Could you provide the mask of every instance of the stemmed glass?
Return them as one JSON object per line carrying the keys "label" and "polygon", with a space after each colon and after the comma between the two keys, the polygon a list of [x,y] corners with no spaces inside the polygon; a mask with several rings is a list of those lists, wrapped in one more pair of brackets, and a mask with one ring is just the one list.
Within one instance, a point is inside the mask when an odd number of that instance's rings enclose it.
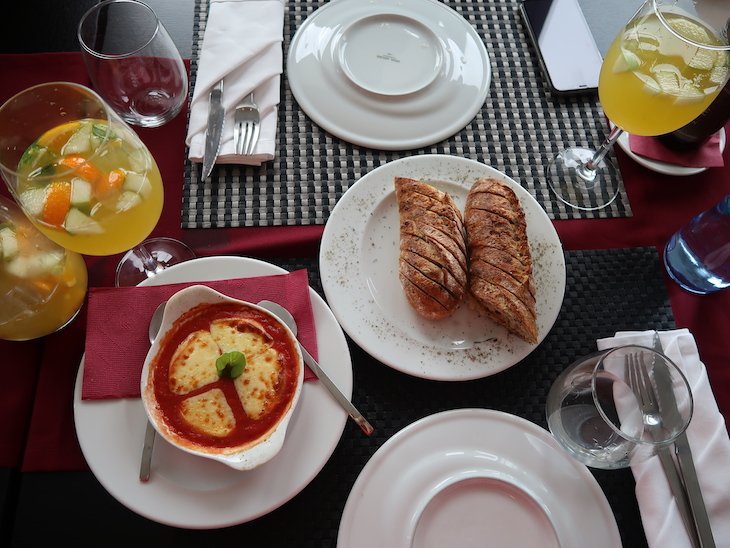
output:
{"label": "stemmed glass", "polygon": [[160,218],[163,202],[163,186],[159,170],[150,152],[136,134],[95,92],[81,85],[65,82],[51,82],[29,88],[17,94],[0,107],[0,170],[11,193],[26,215],[41,232],[64,248],[87,255],[113,255],[134,247],[150,234]]}
{"label": "stemmed glass", "polygon": [[180,55],[167,31],[153,10],[144,3],[133,0],[105,0],[91,7],[81,18],[78,29],[78,38],[86,67],[95,89],[120,115],[128,123],[144,127],[157,127],[173,119],[181,110],[187,97],[187,73]]}
{"label": "stemmed glass", "polygon": [[546,166],[546,175],[549,185],[559,200],[572,207],[583,210],[603,209],[615,200],[618,190],[610,192],[605,183],[617,170],[606,156],[623,131],[643,136],[658,136],[679,129],[700,115],[720,92],[728,78],[730,60],[726,24],[730,15],[730,2],[719,0],[647,0],[616,37],[605,56],[599,77],[599,97],[606,116],[615,126],[598,150],[576,147],[563,150]]}

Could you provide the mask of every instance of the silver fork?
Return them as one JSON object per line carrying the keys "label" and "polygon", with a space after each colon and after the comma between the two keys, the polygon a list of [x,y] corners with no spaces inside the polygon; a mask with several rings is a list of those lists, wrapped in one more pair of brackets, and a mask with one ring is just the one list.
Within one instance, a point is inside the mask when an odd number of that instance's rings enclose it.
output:
{"label": "silver fork", "polygon": [[260,116],[258,107],[254,101],[253,91],[236,107],[234,114],[234,141],[237,155],[252,155],[258,140],[260,127]]}
{"label": "silver fork", "polygon": [[[658,400],[642,354],[627,354],[625,363],[626,378],[640,405],[644,424],[649,432],[661,429],[661,413]],[[674,497],[681,517],[693,547],[700,548],[700,543],[692,516],[687,493],[682,479],[673,460],[669,446],[657,448],[657,454]]]}

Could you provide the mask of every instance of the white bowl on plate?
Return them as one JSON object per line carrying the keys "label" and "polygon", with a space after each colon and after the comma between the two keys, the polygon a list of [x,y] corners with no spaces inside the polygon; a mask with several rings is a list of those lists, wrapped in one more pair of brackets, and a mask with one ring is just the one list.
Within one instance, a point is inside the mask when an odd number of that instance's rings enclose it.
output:
{"label": "white bowl on plate", "polygon": [[[261,307],[254,304],[227,296],[206,286],[194,285],[183,289],[172,296],[167,303],[158,335],[153,342],[145,360],[140,380],[143,405],[148,418],[157,431],[163,438],[176,447],[189,453],[221,462],[237,470],[250,470],[264,463],[274,457],[283,445],[289,423],[301,393],[304,372],[302,355],[296,337],[280,319]],[[192,309],[201,304],[233,303],[245,308],[253,309],[275,320],[283,329],[292,347],[297,377],[295,388],[285,410],[269,429],[258,437],[237,446],[225,447],[214,447],[192,442],[188,439],[174,432],[170,427],[157,403],[151,370],[155,358],[177,320]]]}

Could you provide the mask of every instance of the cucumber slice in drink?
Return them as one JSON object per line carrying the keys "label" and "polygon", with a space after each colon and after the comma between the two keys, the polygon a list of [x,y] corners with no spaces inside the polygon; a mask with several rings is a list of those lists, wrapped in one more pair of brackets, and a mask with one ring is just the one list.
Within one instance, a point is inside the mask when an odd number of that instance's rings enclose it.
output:
{"label": "cucumber slice in drink", "polygon": [[39,253],[29,256],[19,256],[7,263],[5,268],[6,272],[16,277],[25,279],[48,274],[57,275],[61,273],[63,268],[64,252],[60,251],[51,251],[44,253]]}
{"label": "cucumber slice in drink", "polygon": [[104,232],[104,228],[95,220],[78,209],[76,208],[71,208],[65,219],[64,227],[68,233],[75,234],[99,234]]}
{"label": "cucumber slice in drink", "polygon": [[77,131],[73,134],[62,148],[60,153],[63,155],[84,153],[91,150],[91,142],[92,128],[90,123],[82,123]]}
{"label": "cucumber slice in drink", "polygon": [[81,209],[89,210],[92,196],[92,185],[84,179],[79,177],[72,178],[71,205]]}
{"label": "cucumber slice in drink", "polygon": [[117,202],[116,207],[116,212],[121,212],[129,210],[138,205],[142,202],[142,198],[136,192],[128,191],[124,191],[120,196]]}
{"label": "cucumber slice in drink", "polygon": [[125,181],[122,186],[123,190],[133,192],[145,197],[149,195],[152,189],[152,185],[146,176],[132,171],[126,173]]}
{"label": "cucumber slice in drink", "polygon": [[0,231],[0,255],[4,261],[8,261],[16,257],[19,251],[17,236],[14,229],[8,226],[4,226]]}
{"label": "cucumber slice in drink", "polygon": [[20,193],[19,200],[21,204],[30,216],[35,217],[40,216],[44,205],[46,192],[46,188],[32,188]]}

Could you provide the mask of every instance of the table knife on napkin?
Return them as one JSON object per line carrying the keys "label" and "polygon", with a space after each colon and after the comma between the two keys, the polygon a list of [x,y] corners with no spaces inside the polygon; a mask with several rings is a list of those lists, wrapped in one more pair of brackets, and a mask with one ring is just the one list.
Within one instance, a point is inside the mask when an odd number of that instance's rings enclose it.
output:
{"label": "table knife on napkin", "polygon": [[[689,506],[695,534],[688,528],[690,538],[694,546],[698,537],[701,548],[714,548],[715,544],[711,529],[707,512],[702,495],[686,433],[684,432],[674,441],[675,451],[679,465],[680,476],[683,482],[685,499]],[[677,412],[676,404],[671,386],[666,385],[671,381],[667,378],[657,375],[656,380],[659,400],[666,406],[665,413]],[[654,332],[653,347],[655,351],[664,354],[658,332]],[[681,497],[677,495],[670,481],[682,519],[686,520],[685,514],[682,507]],[[661,466],[665,466],[663,458]]]}
{"label": "table knife on napkin", "polygon": [[210,93],[208,117],[205,146],[202,171],[202,180],[207,179],[211,172],[217,158],[220,148],[225,112],[222,104],[223,80],[220,80],[212,89]]}

